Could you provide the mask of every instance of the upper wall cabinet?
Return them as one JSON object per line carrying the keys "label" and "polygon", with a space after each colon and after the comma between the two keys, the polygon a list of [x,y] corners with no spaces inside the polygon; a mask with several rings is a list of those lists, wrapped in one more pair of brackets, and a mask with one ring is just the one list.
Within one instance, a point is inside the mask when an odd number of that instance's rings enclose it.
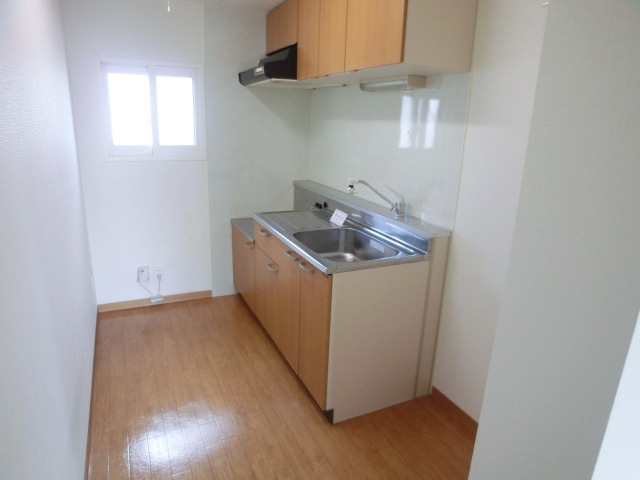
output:
{"label": "upper wall cabinet", "polygon": [[297,20],[298,28],[298,44],[297,75],[298,79],[305,79],[318,77],[318,58],[319,30],[320,0],[298,0],[298,16]]}
{"label": "upper wall cabinet", "polygon": [[352,71],[379,66],[399,63],[403,61],[406,6],[406,0],[348,0],[348,14],[347,12],[345,71]]}
{"label": "upper wall cabinet", "polygon": [[324,76],[344,72],[346,48],[346,36],[348,5],[348,0],[320,0],[319,25],[318,30],[319,34],[318,45],[318,76]]}
{"label": "upper wall cabinet", "polygon": [[267,15],[267,37],[266,41],[267,49],[267,53],[271,53],[284,47],[292,45],[297,42],[298,34],[298,0],[288,0],[283,3],[269,12]]}
{"label": "upper wall cabinet", "polygon": [[298,61],[297,72],[299,80],[314,78],[344,72],[346,48],[347,10],[348,0],[298,0]]}
{"label": "upper wall cabinet", "polygon": [[[426,75],[469,71],[470,67],[477,6],[477,0],[288,0],[269,13],[268,18],[279,9],[297,10],[297,17],[294,21],[290,14],[287,21],[296,23],[298,50],[298,79],[302,80],[349,72],[359,72],[346,76],[344,83],[364,78],[409,74]],[[268,45],[286,46],[282,42],[268,39]],[[296,6],[288,6],[292,1]]]}

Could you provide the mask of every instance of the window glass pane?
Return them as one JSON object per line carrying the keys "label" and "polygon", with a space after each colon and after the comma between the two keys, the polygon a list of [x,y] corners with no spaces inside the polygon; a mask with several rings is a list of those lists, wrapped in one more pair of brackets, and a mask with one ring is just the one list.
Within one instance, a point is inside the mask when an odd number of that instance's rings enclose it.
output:
{"label": "window glass pane", "polygon": [[152,144],[152,137],[149,80],[147,75],[141,74],[117,73],[109,72],[107,76],[111,121],[112,141],[115,146],[148,146]]}
{"label": "window glass pane", "polygon": [[190,146],[195,145],[194,104],[193,79],[189,77],[157,76],[156,81],[158,125],[159,144],[163,146]]}

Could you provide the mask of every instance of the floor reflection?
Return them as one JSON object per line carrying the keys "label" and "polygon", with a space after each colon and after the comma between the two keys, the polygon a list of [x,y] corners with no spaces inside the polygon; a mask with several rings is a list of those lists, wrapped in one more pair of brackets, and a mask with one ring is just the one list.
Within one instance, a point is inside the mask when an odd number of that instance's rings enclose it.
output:
{"label": "floor reflection", "polygon": [[[196,404],[192,403],[173,411],[161,412],[151,417],[140,419],[128,433],[128,442],[124,442],[119,448],[123,462],[128,464],[132,478],[144,477],[148,474],[176,475],[184,472],[196,470],[200,462],[208,467],[208,455],[219,453],[223,446],[219,430],[215,420],[215,415],[210,412],[206,404]],[[222,420],[229,415],[225,412],[220,412],[218,417]],[[195,412],[201,412],[200,416]]]}

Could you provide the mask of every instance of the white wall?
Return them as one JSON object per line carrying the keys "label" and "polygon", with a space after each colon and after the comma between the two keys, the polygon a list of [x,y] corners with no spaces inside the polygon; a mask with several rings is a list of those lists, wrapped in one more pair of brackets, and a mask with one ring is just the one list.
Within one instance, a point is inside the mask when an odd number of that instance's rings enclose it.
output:
{"label": "white wall", "polygon": [[[414,216],[447,228],[453,225],[461,161],[468,93],[468,74],[456,74],[429,78],[429,88],[403,92],[388,92],[380,93],[362,92],[357,85],[314,90],[312,94],[309,157],[309,179],[345,192],[348,177],[360,178],[369,182],[393,200],[394,194],[380,187],[387,185],[404,195]],[[366,187],[361,185],[356,187],[359,196],[383,205],[387,205]]]}
{"label": "white wall", "polygon": [[[411,92],[364,93],[355,86],[317,90],[312,93],[309,157],[309,179],[343,190],[348,177],[362,177],[377,186],[386,184],[404,194],[411,205],[413,216],[450,228],[454,225],[433,384],[474,418],[479,417],[493,339],[504,283],[526,150],[546,12],[537,2],[510,2],[506,0],[480,0],[476,31],[472,74],[434,76],[430,81],[430,88]],[[379,203],[384,203],[363,186],[358,188],[360,196]]]}
{"label": "white wall", "polygon": [[77,0],[63,0],[64,16],[75,123],[98,303],[102,304],[144,298],[150,296],[136,282],[136,266],[162,264],[164,268],[163,294],[174,294],[211,289],[207,169],[207,161],[144,161],[138,162],[106,161],[103,123],[100,114],[100,80],[98,72],[99,57],[107,57],[202,64],[204,57],[203,5],[185,2],[174,2],[169,14],[165,3],[151,0],[92,2]]}
{"label": "white wall", "polygon": [[640,404],[640,384],[638,380],[640,376],[640,318],[639,316],[631,343],[605,435],[598,457],[592,480],[635,480],[640,478],[640,457],[638,453],[640,446],[640,412],[638,408]]}
{"label": "white wall", "polygon": [[477,21],[472,66],[470,99],[459,195],[448,266],[434,374],[434,385],[448,397],[475,419],[479,418],[497,319],[503,293],[526,151],[544,28],[547,10],[538,2],[515,2],[507,0],[480,0]]}
{"label": "white wall", "polygon": [[521,479],[560,478],[569,480],[591,478],[640,308],[640,258],[638,254],[640,189],[640,135],[640,98],[637,91],[637,80],[640,76],[640,4],[635,0],[570,0],[550,3],[524,177],[507,276],[507,284],[497,327],[470,479],[516,478]]}
{"label": "white wall", "polygon": [[255,66],[265,52],[265,13],[220,5],[205,7],[205,47],[210,205],[212,275],[214,295],[234,294],[232,278],[230,218],[248,216],[255,211],[289,210],[293,205],[293,180],[307,178],[308,139],[309,131],[309,92],[288,90],[245,88],[238,81],[238,72]]}
{"label": "white wall", "polygon": [[56,0],[5,0],[0,3],[0,164],[0,423],[0,479],[83,479],[88,426],[96,311],[96,302],[91,287],[91,272],[72,121],[60,6]]}
{"label": "white wall", "polygon": [[[148,296],[135,282],[135,268],[140,265],[164,264],[165,270],[164,295],[212,289],[215,296],[233,293],[229,219],[253,212],[291,208],[293,195],[292,180],[307,177],[307,150],[309,118],[309,92],[245,89],[237,80],[238,72],[255,64],[265,52],[265,12],[217,5],[175,2],[168,14],[164,3],[150,0],[101,2],[64,0],[65,21],[78,141],[98,299],[101,304],[141,298]],[[100,120],[97,116],[99,87],[96,69],[98,56],[155,60],[205,64],[205,88],[207,124],[207,162],[105,162]]]}

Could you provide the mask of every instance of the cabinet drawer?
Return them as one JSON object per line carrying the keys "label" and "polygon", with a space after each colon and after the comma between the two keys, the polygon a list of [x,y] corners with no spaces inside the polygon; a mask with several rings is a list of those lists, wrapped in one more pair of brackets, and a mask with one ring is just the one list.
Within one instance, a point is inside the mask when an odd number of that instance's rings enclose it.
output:
{"label": "cabinet drawer", "polygon": [[269,257],[275,257],[278,250],[277,246],[281,243],[269,230],[257,222],[254,221],[254,240],[256,245],[265,252]]}

